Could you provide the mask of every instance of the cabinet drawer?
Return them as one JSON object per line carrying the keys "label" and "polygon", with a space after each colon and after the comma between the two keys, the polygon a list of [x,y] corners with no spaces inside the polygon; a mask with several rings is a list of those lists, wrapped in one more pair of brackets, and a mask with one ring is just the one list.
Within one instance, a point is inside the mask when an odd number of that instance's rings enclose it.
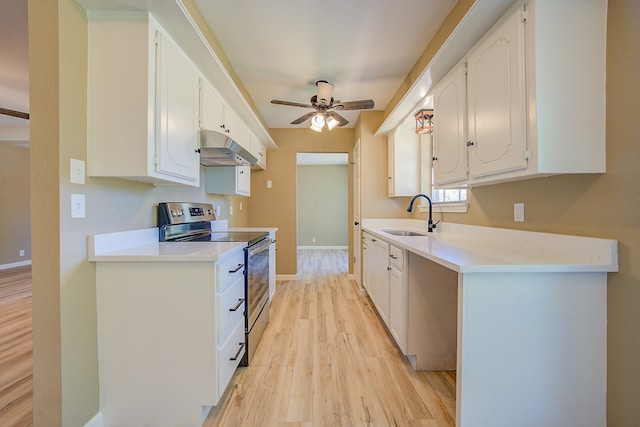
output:
{"label": "cabinet drawer", "polygon": [[217,347],[218,371],[218,395],[222,396],[232,376],[246,351],[244,329],[244,321],[240,321],[235,327],[226,342],[222,345]]}
{"label": "cabinet drawer", "polygon": [[404,270],[404,250],[393,246],[390,246],[389,252],[390,262],[391,267],[401,272]]}
{"label": "cabinet drawer", "polygon": [[233,283],[240,277],[244,277],[244,251],[240,250],[229,258],[219,263],[216,268],[217,270],[217,291],[223,290],[228,286]]}
{"label": "cabinet drawer", "polygon": [[244,322],[245,305],[244,284],[243,278],[239,278],[230,286],[229,286],[217,296],[216,312],[218,332],[218,337],[217,344],[223,344],[232,332],[235,325],[240,321]]}

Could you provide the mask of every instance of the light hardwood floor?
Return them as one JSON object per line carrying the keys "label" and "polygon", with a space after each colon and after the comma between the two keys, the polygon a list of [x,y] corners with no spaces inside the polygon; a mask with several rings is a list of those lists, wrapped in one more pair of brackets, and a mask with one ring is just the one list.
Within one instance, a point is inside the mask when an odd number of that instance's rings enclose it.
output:
{"label": "light hardwood floor", "polygon": [[26,266],[5,270],[0,270],[0,426],[7,427],[23,427],[32,426],[32,348],[32,299],[31,266]]}
{"label": "light hardwood floor", "polygon": [[414,372],[394,344],[367,298],[360,294],[355,283],[347,277],[347,252],[339,250],[301,250],[298,255],[299,281],[279,282],[271,307],[270,321],[250,366],[238,369],[219,405],[214,408],[205,422],[205,427],[226,426],[404,426],[410,425],[435,426],[455,426],[455,372]]}

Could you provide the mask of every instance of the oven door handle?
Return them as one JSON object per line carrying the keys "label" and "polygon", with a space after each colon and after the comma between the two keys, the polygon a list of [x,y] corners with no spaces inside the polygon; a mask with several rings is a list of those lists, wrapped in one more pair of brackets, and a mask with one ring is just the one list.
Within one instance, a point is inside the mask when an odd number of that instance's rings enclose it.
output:
{"label": "oven door handle", "polygon": [[258,244],[251,246],[253,247],[248,248],[248,251],[249,255],[255,255],[263,251],[268,250],[272,240],[267,238],[262,241],[263,242]]}

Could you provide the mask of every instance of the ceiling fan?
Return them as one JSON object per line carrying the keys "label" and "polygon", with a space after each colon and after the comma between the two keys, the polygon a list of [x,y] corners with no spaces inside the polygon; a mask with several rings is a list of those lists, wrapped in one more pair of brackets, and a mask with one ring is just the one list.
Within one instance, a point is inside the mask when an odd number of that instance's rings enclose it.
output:
{"label": "ceiling fan", "polygon": [[374,107],[374,101],[370,99],[357,101],[343,102],[334,100],[333,95],[334,85],[324,80],[318,80],[316,83],[317,89],[317,95],[313,95],[310,99],[310,104],[305,104],[301,103],[277,100],[272,100],[271,103],[275,104],[315,109],[315,111],[310,112],[292,121],[291,124],[300,124],[308,119],[311,119],[311,129],[318,132],[322,132],[322,129],[326,126],[328,130],[332,130],[337,126],[342,127],[350,122],[335,111],[371,109]]}
{"label": "ceiling fan", "polygon": [[0,107],[0,114],[24,119],[28,120],[29,118],[29,113],[22,112],[14,110],[8,109],[7,109]]}

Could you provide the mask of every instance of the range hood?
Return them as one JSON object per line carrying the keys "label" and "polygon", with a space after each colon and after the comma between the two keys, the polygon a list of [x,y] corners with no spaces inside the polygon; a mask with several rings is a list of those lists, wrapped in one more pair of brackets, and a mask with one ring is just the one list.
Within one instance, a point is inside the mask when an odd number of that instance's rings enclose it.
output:
{"label": "range hood", "polygon": [[222,133],[210,130],[200,130],[200,164],[207,166],[248,166],[256,164],[257,158],[230,137]]}

